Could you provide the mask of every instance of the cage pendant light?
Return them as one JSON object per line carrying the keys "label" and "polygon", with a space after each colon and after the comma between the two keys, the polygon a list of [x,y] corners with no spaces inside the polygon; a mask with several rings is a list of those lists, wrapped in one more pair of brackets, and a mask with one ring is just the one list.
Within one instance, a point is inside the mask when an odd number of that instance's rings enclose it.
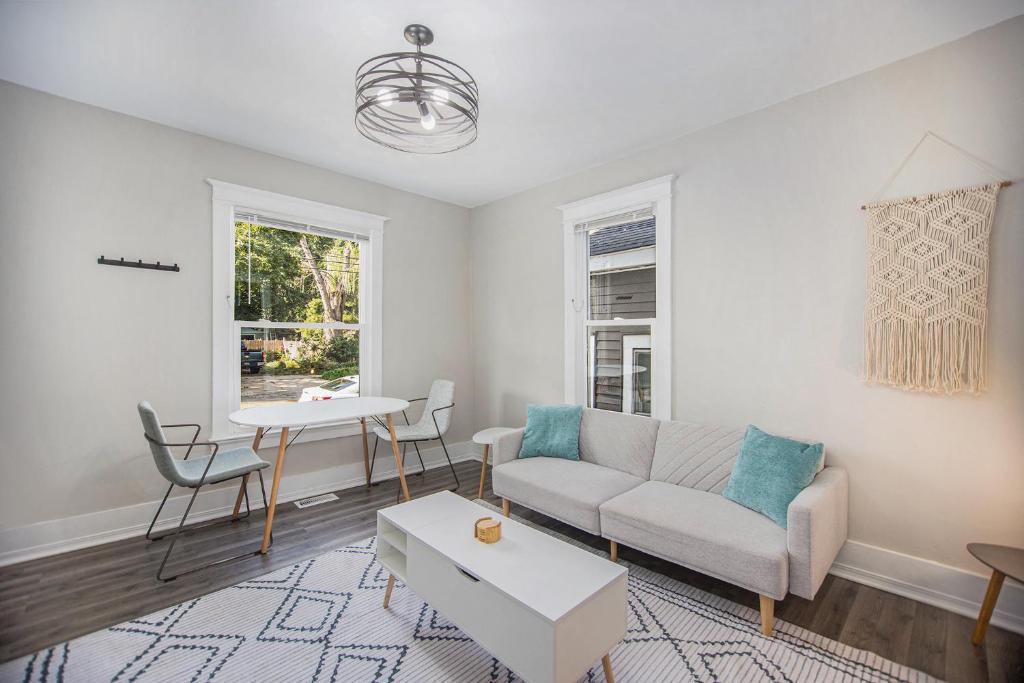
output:
{"label": "cage pendant light", "polygon": [[406,40],[416,46],[415,52],[399,52],[380,55],[364,62],[356,72],[355,126],[363,136],[381,145],[406,152],[424,154],[439,154],[458,150],[471,144],[477,136],[479,94],[476,82],[465,69],[449,60],[423,52],[423,48],[433,43],[433,32],[424,25],[413,24],[406,27],[404,33]]}

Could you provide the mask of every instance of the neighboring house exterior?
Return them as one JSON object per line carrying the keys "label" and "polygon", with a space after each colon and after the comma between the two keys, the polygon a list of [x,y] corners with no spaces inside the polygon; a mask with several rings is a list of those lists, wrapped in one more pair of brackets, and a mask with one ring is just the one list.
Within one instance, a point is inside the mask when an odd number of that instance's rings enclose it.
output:
{"label": "neighboring house exterior", "polygon": [[654,217],[598,230],[591,234],[588,242],[589,254],[591,319],[624,320],[624,326],[596,328],[590,336],[590,404],[595,408],[646,415],[650,415],[650,327],[628,326],[628,319],[655,318],[655,221]]}

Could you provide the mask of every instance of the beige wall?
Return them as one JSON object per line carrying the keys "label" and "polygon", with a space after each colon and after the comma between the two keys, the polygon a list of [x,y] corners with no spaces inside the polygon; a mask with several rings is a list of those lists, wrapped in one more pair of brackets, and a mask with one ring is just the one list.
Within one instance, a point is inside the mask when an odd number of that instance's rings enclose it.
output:
{"label": "beige wall", "polygon": [[[459,405],[472,406],[468,284],[468,211],[463,208],[0,82],[0,279],[4,341],[0,419],[0,529],[158,500],[166,486],[156,473],[141,434],[134,404],[147,397],[167,421],[197,421],[209,426],[211,361],[211,190],[207,177],[388,216],[384,242],[383,390],[390,395],[420,396],[437,376],[455,380]],[[287,474],[308,472],[360,460],[357,439],[296,445],[289,456]],[[97,266],[98,255],[180,263],[181,273],[160,273]],[[457,409],[451,441],[465,440],[471,433],[471,412]]]}
{"label": "beige wall", "polygon": [[[675,418],[741,426],[750,422],[779,433],[817,438],[825,442],[831,462],[849,468],[851,487],[851,539],[976,571],[963,546],[972,539],[1020,545],[1024,540],[1024,324],[1024,182],[1002,192],[992,240],[989,346],[989,391],[981,397],[919,395],[861,383],[866,228],[859,206],[876,192],[927,129],[939,133],[1020,179],[1024,164],[1024,16],[943,47],[620,160],[473,210],[471,219],[476,426],[522,424],[527,402],[559,402],[563,396],[562,255],[559,204],[669,173],[675,173],[673,217],[673,377]],[[985,173],[940,146],[928,142],[885,196],[987,180]]]}

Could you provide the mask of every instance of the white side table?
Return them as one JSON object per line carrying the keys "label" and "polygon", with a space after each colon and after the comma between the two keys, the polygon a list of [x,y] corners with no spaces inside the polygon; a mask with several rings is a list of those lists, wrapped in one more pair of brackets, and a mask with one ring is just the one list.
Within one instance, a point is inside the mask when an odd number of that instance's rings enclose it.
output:
{"label": "white side table", "polygon": [[489,451],[490,447],[503,435],[516,430],[512,428],[494,427],[478,431],[472,438],[473,442],[484,446],[482,465],[481,468],[478,498],[483,499]]}

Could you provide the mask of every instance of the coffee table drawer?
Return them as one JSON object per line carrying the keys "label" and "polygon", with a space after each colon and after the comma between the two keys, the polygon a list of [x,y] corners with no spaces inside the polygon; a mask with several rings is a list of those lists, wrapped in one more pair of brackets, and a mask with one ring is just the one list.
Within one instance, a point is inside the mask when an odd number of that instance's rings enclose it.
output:
{"label": "coffee table drawer", "polygon": [[511,598],[480,577],[475,576],[417,538],[410,537],[408,543],[408,586],[436,611],[445,616],[475,641],[523,679],[532,683],[576,681],[624,636],[626,624],[626,574],[558,622],[552,622],[522,603]]}
{"label": "coffee table drawer", "polygon": [[513,600],[485,581],[472,575],[416,538],[410,538],[408,544],[408,584],[424,601],[455,624],[480,645],[527,681],[553,681],[554,663],[553,625],[525,606]]}

